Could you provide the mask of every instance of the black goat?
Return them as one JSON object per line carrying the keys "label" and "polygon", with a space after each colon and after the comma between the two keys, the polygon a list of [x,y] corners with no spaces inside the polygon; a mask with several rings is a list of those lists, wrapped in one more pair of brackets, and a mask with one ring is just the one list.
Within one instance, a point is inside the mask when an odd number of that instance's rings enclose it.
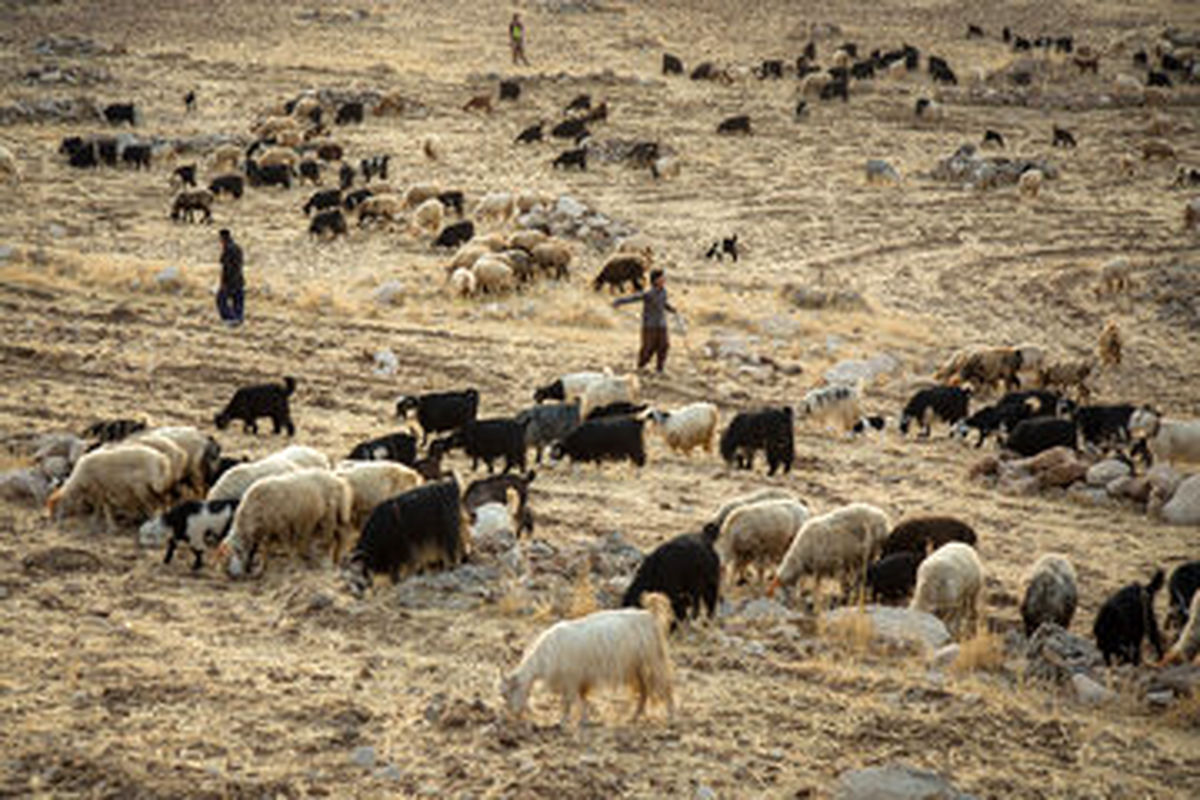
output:
{"label": "black goat", "polygon": [[338,108],[335,117],[335,124],[340,125],[344,125],[354,123],[362,123],[364,118],[364,113],[363,102],[346,102]]}
{"label": "black goat", "polygon": [[176,167],[172,174],[173,178],[178,178],[180,185],[196,187],[196,164],[187,164]]}
{"label": "black goat", "polygon": [[472,460],[472,470],[477,469],[480,461],[484,461],[490,475],[494,470],[494,461],[504,458],[504,473],[516,468],[520,472],[526,471],[525,425],[507,417],[480,420],[471,419],[452,435],[434,441],[430,446],[430,453],[435,451],[443,453],[460,447]]}
{"label": "black goat", "polygon": [[339,169],[339,188],[344,191],[348,190],[353,186],[356,175],[354,168],[348,164],[343,163]]}
{"label": "black goat", "polygon": [[598,464],[605,461],[629,460],[639,467],[646,465],[646,456],[643,431],[644,425],[643,420],[633,417],[609,417],[582,422],[551,449],[551,457],[556,460],[566,457],[573,462],[592,462]]}
{"label": "black goat", "polygon": [[980,26],[973,24],[968,24],[967,37],[968,39],[975,38],[984,38],[985,34],[983,30]]}
{"label": "black goat", "polygon": [[454,211],[458,217],[462,217],[464,213],[464,193],[460,190],[450,190],[438,194],[437,199],[442,204],[445,209]]}
{"label": "black goat", "polygon": [[743,469],[752,469],[755,451],[761,450],[765,452],[769,468],[768,475],[774,475],[777,468],[782,467],[785,473],[790,472],[794,459],[793,409],[789,406],[777,408],[766,408],[755,411],[739,412],[727,426],[720,439],[720,453],[727,464]]}
{"label": "black goat", "polygon": [[69,137],[64,139],[60,145],[59,153],[68,155],[68,164],[75,168],[90,168],[98,166],[98,161],[94,142],[85,142],[79,137]]}
{"label": "black goat", "polygon": [[1001,148],[1005,148],[1005,141],[1002,135],[997,131],[990,129],[986,129],[983,138],[983,144],[986,145],[990,143],[994,144]]}
{"label": "black goat", "polygon": [[320,170],[320,162],[313,159],[302,159],[298,165],[298,171],[301,181],[307,180],[315,184],[319,184],[321,175]]}
{"label": "black goat", "polygon": [[1144,586],[1135,582],[1124,587],[1109,597],[1100,608],[1093,626],[1093,633],[1106,665],[1111,665],[1114,660],[1140,665],[1143,640],[1148,636],[1160,660],[1163,655],[1163,647],[1153,607],[1154,595],[1163,587],[1164,573],[1160,568],[1154,574],[1148,585]]}
{"label": "black goat", "polygon": [[638,414],[646,410],[649,406],[645,404],[637,404],[626,401],[618,401],[591,409],[586,416],[586,420],[589,420],[621,416],[630,416]]}
{"label": "black goat", "polygon": [[912,421],[916,421],[923,427],[919,436],[928,437],[931,433],[931,424],[934,417],[952,425],[967,417],[971,391],[960,387],[944,386],[935,386],[915,392],[902,411],[899,423],[900,433],[906,435]]}
{"label": "black goat", "polygon": [[848,102],[848,82],[843,76],[842,78],[831,80],[822,87],[820,91],[820,100],[827,101],[840,97],[844,102]]}
{"label": "black goat", "polygon": [[533,535],[534,525],[532,513],[528,507],[529,486],[536,479],[536,472],[532,470],[523,475],[504,474],[477,480],[468,485],[462,501],[464,510],[470,514],[479,507],[488,503],[498,503],[508,506],[508,490],[516,491],[518,498],[518,505],[516,511],[517,530],[515,532],[519,537],[523,531]]}
{"label": "black goat", "polygon": [[288,376],[283,379],[283,384],[262,384],[239,388],[224,409],[216,415],[214,422],[218,429],[223,430],[233,420],[242,420],[246,432],[257,433],[256,419],[268,416],[273,421],[274,433],[279,434],[285,427],[289,436],[294,436],[295,428],[290,415],[289,398],[295,390],[296,382],[293,377]]}
{"label": "black goat", "polygon": [[684,621],[690,616],[699,617],[702,603],[710,618],[714,616],[719,597],[720,575],[720,560],[712,544],[717,531],[706,528],[704,532],[678,536],[660,545],[642,561],[622,599],[622,607],[640,607],[643,594],[660,592],[669,597],[676,621]]}
{"label": "black goat", "polygon": [[1166,618],[1166,626],[1168,630],[1181,630],[1188,624],[1188,613],[1193,596],[1200,588],[1200,561],[1192,561],[1176,567],[1171,573],[1168,583],[1168,610]]}
{"label": "black goat", "polygon": [[551,131],[551,135],[556,138],[579,140],[581,138],[588,135],[587,124],[585,120],[581,119],[569,119],[555,125]]}
{"label": "black goat", "polygon": [[739,133],[747,135],[752,135],[750,117],[747,115],[737,115],[722,120],[718,125],[716,131],[719,134],[730,134]]}
{"label": "black goat", "polygon": [[310,214],[313,210],[320,211],[331,208],[336,208],[340,206],[342,202],[342,195],[340,189],[330,189],[315,192],[304,205],[303,210],[306,216]]}
{"label": "black goat", "polygon": [[514,101],[518,100],[521,94],[521,86],[516,80],[501,80],[499,86],[499,100],[509,100]]}
{"label": "black goat", "polygon": [[662,59],[662,74],[666,75],[671,74],[682,74],[685,70],[682,62],[678,57],[664,52]]}
{"label": "black goat", "polygon": [[137,113],[133,103],[123,103],[119,104],[109,104],[103,110],[103,114],[107,122],[111,125],[116,125],[127,122],[131,127],[135,126]]}
{"label": "black goat", "polygon": [[961,542],[975,547],[977,542],[977,535],[970,525],[954,517],[942,516],[925,516],[905,520],[896,525],[885,540],[881,552],[881,556],[888,556],[896,553],[907,552],[916,554],[923,558],[929,553],[950,542]]}
{"label": "black goat", "polygon": [[1061,128],[1054,124],[1052,131],[1052,146],[1059,146],[1067,148],[1075,148],[1077,144],[1075,137],[1069,130]]}
{"label": "black goat", "polygon": [[241,175],[233,174],[227,174],[216,177],[209,184],[209,191],[215,195],[219,195],[223,193],[231,195],[235,198],[241,198],[244,192],[244,180]]}
{"label": "black goat", "polygon": [[1074,450],[1077,446],[1076,426],[1072,420],[1053,417],[1034,417],[1020,422],[1014,427],[1003,443],[1004,447],[1026,457],[1032,456],[1056,446],[1062,446]]}
{"label": "black goat", "polygon": [[915,586],[917,569],[925,555],[905,550],[896,552],[882,557],[877,561],[869,565],[866,574],[866,585],[869,589],[872,602],[895,602],[904,600],[911,594]]}
{"label": "black goat", "polygon": [[539,142],[543,140],[543,131],[544,123],[539,122],[526,128],[519,133],[515,140],[516,143],[528,143]]}
{"label": "black goat", "polygon": [[292,169],[286,164],[277,164],[259,165],[254,159],[247,159],[246,164],[246,173],[251,186],[259,187],[277,185],[287,189],[291,188]]}
{"label": "black goat", "polygon": [[390,155],[383,155],[360,160],[360,167],[365,181],[370,182],[374,176],[377,176],[384,180],[387,180]]}
{"label": "black goat", "polygon": [[586,111],[591,108],[591,98],[590,94],[585,93],[576,96],[564,109],[564,113],[569,114],[575,111]]}
{"label": "black goat", "polygon": [[421,445],[426,442],[430,434],[454,431],[475,420],[478,412],[479,400],[478,390],[471,388],[466,390],[441,392],[404,396],[398,399],[396,406],[396,416],[405,420],[411,411],[415,411],[417,421],[422,430]]}
{"label": "black goat", "polygon": [[410,466],[414,465],[417,460],[417,438],[409,432],[397,432],[361,442],[353,447],[347,459],[355,460],[376,461],[383,460],[392,461]]}
{"label": "black goat", "polygon": [[190,113],[194,112],[196,108],[196,102],[197,98],[194,90],[190,90],[184,95],[185,112]]}
{"label": "black goat", "polygon": [[565,169],[573,166],[578,168],[582,171],[586,171],[587,167],[587,151],[584,147],[561,152],[554,160],[552,164],[553,168],[561,168]]}
{"label": "black goat", "polygon": [[714,241],[705,255],[705,258],[710,259],[714,258],[718,260],[723,260],[724,255],[729,255],[735,263],[739,260],[738,238],[738,234],[734,233],[731,237],[725,237],[719,241]]}
{"label": "black goat", "polygon": [[348,228],[345,217],[338,207],[316,213],[309,226],[309,234],[318,237],[329,233],[334,238],[348,235]]}
{"label": "black goat", "polygon": [[1096,445],[1102,445],[1113,441],[1126,442],[1130,439],[1129,422],[1135,408],[1129,404],[1105,405],[1082,406],[1075,409],[1072,416],[1084,441]]}
{"label": "black goat", "polygon": [[468,241],[474,236],[474,223],[469,220],[464,220],[443,228],[433,243],[433,247],[455,248]]}
{"label": "black goat", "polygon": [[593,281],[594,291],[599,291],[606,285],[621,291],[625,283],[632,283],[636,291],[642,291],[645,268],[645,261],[641,258],[634,256],[615,256],[607,261]]}
{"label": "black goat", "polygon": [[149,169],[151,165],[151,157],[152,153],[151,146],[146,144],[131,144],[124,147],[121,153],[122,160],[136,169]]}
{"label": "black goat", "polygon": [[347,211],[352,211],[359,206],[368,198],[375,194],[369,189],[363,188],[346,193],[342,201],[342,207]]}

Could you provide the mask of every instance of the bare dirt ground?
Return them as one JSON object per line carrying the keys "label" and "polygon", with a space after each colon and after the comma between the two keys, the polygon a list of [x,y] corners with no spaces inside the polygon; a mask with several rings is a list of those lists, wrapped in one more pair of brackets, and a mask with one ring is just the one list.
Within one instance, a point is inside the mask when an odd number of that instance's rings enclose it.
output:
{"label": "bare dirt ground", "polygon": [[[841,26],[821,50],[846,39],[889,49],[904,41],[945,56],[958,71],[1002,68],[1012,57],[996,35],[1005,23],[1028,34],[1069,32],[1107,54],[1094,78],[1054,59],[1046,92],[1095,99],[1164,26],[1199,27],[1195,3],[785,3],[669,2],[613,4],[595,13],[556,13],[528,4],[530,68],[509,70],[503,5],[398,1],[317,4],[0,2],[0,105],[49,95],[137,101],[145,116],[138,133],[171,137],[246,132],[256,113],[306,88],[401,90],[429,112],[335,131],[354,157],[392,152],[395,185],[430,179],[468,192],[528,189],[570,195],[647,233],[665,256],[674,300],[692,324],[675,342],[667,377],[645,379],[645,397],[663,405],[713,397],[729,412],[751,404],[796,401],[834,361],[890,353],[904,373],[868,389],[867,407],[896,416],[908,382],[966,343],[1039,341],[1060,357],[1088,355],[1106,319],[1117,319],[1127,339],[1125,364],[1095,381],[1099,399],[1149,401],[1174,414],[1197,414],[1200,238],[1180,230],[1186,193],[1168,189],[1175,164],[1137,161],[1132,176],[1117,168],[1122,154],[1139,154],[1151,111],[1089,100],[1023,107],[966,102],[967,92],[945,92],[946,120],[917,125],[910,114],[917,96],[939,96],[924,73],[856,92],[848,105],[812,103],[808,120],[793,121],[797,82],[697,83],[658,75],[661,51],[743,65],[799,54],[814,23]],[[132,531],[109,537],[17,505],[0,506],[0,794],[50,796],[326,796],[681,797],[706,784],[722,797],[824,797],[844,769],[900,761],[939,771],[976,797],[1194,797],[1200,784],[1196,706],[1151,712],[1129,692],[1101,710],[1081,707],[1055,688],[1024,685],[1004,657],[939,679],[918,658],[887,655],[825,635],[814,622],[727,618],[673,639],[680,711],[675,723],[627,724],[628,698],[601,696],[601,727],[562,733],[551,699],[536,694],[531,721],[504,719],[495,682],[541,627],[610,595],[584,576],[588,547],[616,530],[643,550],[700,524],[724,497],[766,484],[792,487],[819,511],[856,498],[881,505],[893,518],[926,511],[952,512],[974,523],[989,576],[987,618],[1001,634],[1016,625],[1021,572],[1043,551],[1064,551],[1077,566],[1083,596],[1073,629],[1087,632],[1102,598],[1122,584],[1198,556],[1197,530],[1166,527],[1127,510],[1076,505],[1063,497],[1007,498],[965,480],[976,452],[955,442],[843,437],[802,424],[797,431],[798,468],[786,478],[728,472],[715,456],[674,457],[655,441],[647,469],[543,467],[534,488],[537,536],[549,550],[528,586],[411,604],[385,586],[361,602],[348,596],[333,573],[279,563],[258,580],[236,582],[138,548]],[[534,385],[573,368],[629,368],[636,343],[636,316],[611,309],[584,283],[604,257],[580,245],[572,280],[490,303],[449,299],[429,243],[395,231],[358,231],[330,245],[311,242],[300,206],[308,191],[253,190],[239,203],[219,203],[213,226],[171,224],[168,159],[147,172],[70,170],[55,152],[62,136],[100,132],[102,126],[49,124],[0,127],[24,177],[0,211],[0,243],[14,248],[0,263],[0,434],[80,428],[99,417],[138,416],[205,427],[235,385],[296,374],[298,440],[338,457],[363,438],[389,431],[396,394],[469,385],[480,387],[488,416],[523,408]],[[513,147],[516,132],[587,90],[613,109],[601,138],[657,138],[680,153],[682,176],[657,184],[644,172],[602,163],[581,174],[551,171],[555,146]],[[1022,200],[1013,187],[978,193],[922,176],[965,141],[978,142],[985,127],[1003,130],[1013,156],[1049,156],[1062,172],[1036,200]],[[210,292],[217,279],[216,228],[230,226],[247,250],[248,324],[234,332],[217,325]],[[703,342],[721,332],[750,337],[757,352],[804,368],[800,375],[747,373],[703,355]],[[785,282],[859,290],[868,311],[799,311],[779,296]],[[1195,86],[1163,108],[1181,164],[1200,163]],[[526,96],[485,119],[460,111],[464,100],[495,85],[488,73],[526,75]],[[112,79],[96,86],[46,88],[21,77],[46,62],[106,69]],[[69,33],[124,47],[122,54],[76,58],[37,55],[35,42]],[[1135,264],[1133,292],[1117,299],[1095,297],[1097,266],[1118,255]],[[226,430],[219,438],[227,453],[261,456],[280,441]],[[710,240],[737,231],[747,253],[736,265],[701,258]],[[905,177],[898,188],[865,184],[866,158],[888,158]],[[753,116],[753,138],[716,138],[715,123],[739,111]],[[397,375],[374,376],[370,355],[388,347],[399,357]],[[151,276],[170,264],[182,268],[182,289],[161,291]],[[371,293],[388,280],[405,288],[398,305],[378,306]],[[1050,148],[1052,122],[1075,131],[1078,150]],[[418,145],[433,133],[446,155],[431,164]],[[185,117],[181,97],[194,87],[200,111]],[[968,21],[988,30],[983,42],[963,38]],[[759,590],[737,586],[725,593],[736,604]]]}

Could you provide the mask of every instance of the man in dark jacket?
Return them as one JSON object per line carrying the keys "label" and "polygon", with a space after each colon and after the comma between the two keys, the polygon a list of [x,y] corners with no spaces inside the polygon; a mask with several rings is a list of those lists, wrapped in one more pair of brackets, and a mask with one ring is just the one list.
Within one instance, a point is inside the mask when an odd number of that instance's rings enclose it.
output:
{"label": "man in dark jacket", "polygon": [[665,285],[665,275],[661,269],[655,269],[650,272],[651,289],[618,299],[613,302],[614,307],[638,301],[643,302],[641,341],[641,347],[638,360],[638,369],[645,367],[653,355],[656,359],[656,371],[662,373],[669,347],[669,341],[666,312],[677,314],[677,310],[668,303]]}
{"label": "man in dark jacket", "polygon": [[244,281],[243,270],[244,262],[242,249],[233,239],[228,229],[221,229],[219,234],[222,247],[221,260],[221,279],[216,301],[221,319],[231,326],[239,325],[243,322],[244,312]]}

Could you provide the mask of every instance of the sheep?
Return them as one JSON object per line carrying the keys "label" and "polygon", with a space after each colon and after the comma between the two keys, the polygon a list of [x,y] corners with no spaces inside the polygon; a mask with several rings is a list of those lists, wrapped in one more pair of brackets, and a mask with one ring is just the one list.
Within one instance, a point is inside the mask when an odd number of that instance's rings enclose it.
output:
{"label": "sheep", "polygon": [[688,455],[695,447],[703,447],[708,454],[713,452],[719,421],[719,411],[714,404],[706,402],[696,402],[668,412],[653,409],[648,416],[669,447],[674,451]]}
{"label": "sheep", "polygon": [[911,552],[923,558],[930,552],[952,541],[957,541],[976,547],[977,535],[970,525],[956,518],[947,516],[925,516],[912,518],[900,522],[888,535],[882,546],[881,555],[886,556],[902,552]]}
{"label": "sheep", "polygon": [[358,227],[362,227],[370,220],[384,220],[390,222],[400,221],[404,203],[398,195],[386,193],[380,194],[374,193],[367,197],[357,206],[358,214]]}
{"label": "sheep", "polygon": [[1122,341],[1119,327],[1115,321],[1110,320],[1106,324],[1100,335],[1097,346],[1097,352],[1101,365],[1105,367],[1115,367],[1120,365],[1122,358]]}
{"label": "sheep", "polygon": [[513,418],[520,424],[525,425],[525,444],[527,448],[535,447],[537,463],[542,464],[544,448],[563,438],[580,424],[579,405],[573,402],[536,405],[520,412]]}
{"label": "sheep", "polygon": [[1193,595],[1189,609],[1186,622],[1178,638],[1162,660],[1163,666],[1193,661],[1200,652],[1200,591]]}
{"label": "sheep", "polygon": [[943,621],[952,635],[961,637],[974,632],[979,614],[978,604],[983,587],[983,567],[973,547],[961,542],[949,542],[930,554],[918,567],[917,582],[910,608],[933,614]]}
{"label": "sheep", "polygon": [[605,370],[604,372],[586,371],[565,374],[546,385],[535,389],[533,397],[536,403],[540,403],[549,400],[557,400],[567,402],[573,402],[579,400],[586,391],[589,386],[611,376],[611,371]]}
{"label": "sheep", "polygon": [[1080,360],[1055,362],[1045,365],[1038,372],[1038,377],[1040,384],[1043,388],[1060,387],[1064,389],[1074,387],[1081,401],[1085,401],[1090,396],[1090,391],[1086,384],[1086,380],[1092,371],[1094,364],[1089,358]]}
{"label": "sheep", "polygon": [[713,547],[713,540],[707,532],[679,535],[660,545],[642,560],[620,603],[624,607],[640,607],[643,596],[655,592],[664,594],[670,601],[675,621],[684,621],[691,615],[699,618],[702,602],[710,618],[714,616],[719,597],[721,561]]}
{"label": "sheep", "polygon": [[510,494],[515,496],[516,503],[511,517],[516,520],[516,528],[512,532],[518,535],[527,531],[531,536],[534,529],[533,515],[528,506],[529,485],[536,479],[536,472],[531,470],[524,475],[503,474],[473,481],[467,488],[463,496],[462,503],[464,510],[469,513],[487,504],[499,503],[505,506],[509,505]]}
{"label": "sheep", "polygon": [[526,466],[525,430],[522,424],[508,418],[498,418],[478,420],[472,418],[451,435],[435,441],[430,447],[430,451],[446,452],[459,447],[472,459],[472,470],[478,469],[480,460],[484,461],[489,474],[493,473],[495,459],[504,458],[503,472],[508,473],[512,468],[524,473]]}
{"label": "sheep", "polygon": [[562,708],[561,727],[568,725],[576,700],[581,707],[580,727],[588,723],[588,694],[594,687],[625,684],[633,688],[639,698],[633,720],[641,718],[648,699],[659,699],[666,705],[668,720],[674,717],[671,666],[666,636],[671,615],[670,602],[660,595],[646,597],[647,610],[627,609],[597,611],[580,619],[560,621],[540,634],[526,650],[518,667],[500,680],[500,692],[511,715],[520,716],[525,712],[533,685],[540,680],[550,691],[559,695]]}
{"label": "sheep", "polygon": [[286,166],[290,169],[295,169],[298,159],[295,151],[290,148],[284,147],[272,147],[264,152],[258,159],[258,163],[264,167],[276,165]]}
{"label": "sheep", "polygon": [[475,230],[473,222],[469,220],[464,220],[443,228],[433,243],[433,247],[457,247],[473,238]]}
{"label": "sheep", "polygon": [[715,540],[715,539],[728,516],[737,509],[755,503],[768,500],[792,500],[800,503],[799,498],[793,493],[785,489],[773,488],[766,488],[733,498],[722,505],[712,519],[704,527],[704,532]]}
{"label": "sheep", "polygon": [[485,294],[510,292],[516,287],[516,277],[512,268],[500,259],[489,256],[484,256],[476,261],[472,268],[477,283],[478,291]]}
{"label": "sheep", "polygon": [[436,234],[442,228],[444,216],[444,206],[437,197],[426,200],[415,209],[412,220],[413,227],[418,231],[423,230]]}
{"label": "sheep", "polygon": [[214,200],[214,194],[210,191],[202,190],[180,192],[175,198],[172,205],[172,209],[169,216],[172,221],[183,221],[192,222],[194,213],[199,211],[202,215],[201,222],[212,223],[212,212],[211,207]]}
{"label": "sheep", "polygon": [[274,138],[279,132],[299,130],[296,120],[286,116],[269,116],[253,125],[249,128],[253,134],[260,139]]}
{"label": "sheep", "polygon": [[115,517],[118,512],[129,512],[146,516],[152,514],[171,485],[171,466],[166,456],[156,450],[144,445],[123,443],[110,448],[104,448],[85,454],[78,460],[65,483],[49,495],[45,507],[52,518],[65,509],[85,506],[103,513],[109,531],[115,527]]}
{"label": "sheep", "polygon": [[478,202],[475,208],[474,213],[476,220],[493,219],[500,222],[505,222],[514,215],[515,203],[512,193],[506,192],[495,192],[484,195]]}
{"label": "sheep", "polygon": [[1078,602],[1077,578],[1073,567],[1064,555],[1049,553],[1038,558],[1024,581],[1025,588],[1020,609],[1026,637],[1031,637],[1042,624],[1050,622],[1068,630]]}
{"label": "sheep", "polygon": [[806,393],[799,407],[803,416],[815,420],[828,422],[831,418],[841,431],[850,431],[857,420],[863,416],[859,403],[861,398],[861,390],[860,386],[832,385],[811,390]]}
{"label": "sheep", "polygon": [[556,240],[542,242],[534,246],[530,252],[532,259],[537,266],[557,279],[567,278],[568,274],[568,268],[573,257],[570,247],[564,242]]}
{"label": "sheep", "polygon": [[916,572],[925,555],[906,551],[902,551],[888,555],[884,555],[868,566],[866,574],[866,585],[872,602],[888,602],[903,601],[910,596],[916,583]]}
{"label": "sheep", "polygon": [[580,414],[585,421],[592,410],[612,403],[622,401],[632,403],[636,401],[639,388],[639,382],[636,375],[615,376],[611,375],[605,375],[601,379],[590,382],[580,396]]}
{"label": "sheep", "polygon": [[0,177],[9,182],[15,184],[20,184],[20,175],[15,157],[10,150],[0,144]]}
{"label": "sheep", "polygon": [[760,580],[765,582],[767,571],[774,567],[788,550],[797,532],[809,517],[809,511],[804,504],[794,499],[761,500],[736,508],[727,517],[717,533],[715,548],[722,562],[740,583],[748,566],[754,565]]}
{"label": "sheep", "polygon": [[1130,277],[1131,267],[1127,258],[1113,258],[1100,267],[1100,285],[1096,294],[1115,294],[1127,291],[1130,287]]}
{"label": "sheep", "polygon": [[415,470],[402,464],[386,461],[344,461],[337,465],[334,474],[343,479],[350,488],[352,495],[351,518],[350,524],[356,529],[360,529],[374,508],[388,499],[421,484],[423,479]]}
{"label": "sheep", "polygon": [[931,424],[934,417],[952,425],[967,417],[970,397],[970,390],[948,386],[937,386],[920,390],[910,398],[902,412],[899,424],[899,429],[902,435],[906,435],[911,422],[918,421],[922,428],[920,436],[927,437],[931,435]]}
{"label": "sheep", "polygon": [[464,105],[462,111],[481,111],[490,115],[493,111],[492,100],[490,94],[484,94],[471,97]]}
{"label": "sheep", "polygon": [[464,268],[455,268],[448,278],[451,292],[454,296],[463,297],[467,297],[474,296],[478,289],[478,285],[475,275],[470,269]]}
{"label": "sheep", "polygon": [[263,478],[249,488],[239,504],[228,533],[216,550],[218,560],[225,563],[230,578],[241,578],[252,569],[255,556],[260,555],[265,569],[267,545],[277,543],[296,551],[307,561],[320,558],[322,552],[329,553],[334,564],[341,562],[342,530],[351,523],[353,498],[350,487],[345,480],[322,468],[308,468],[285,474]]}
{"label": "sheep", "polygon": [[1018,375],[1023,366],[1021,350],[1010,347],[990,347],[964,350],[954,354],[933,376],[935,380],[951,385],[969,383],[977,391],[989,390],[1002,381],[1009,391],[1020,387]]}
{"label": "sheep", "polygon": [[1044,174],[1040,169],[1032,168],[1023,172],[1018,179],[1018,185],[1020,193],[1022,196],[1032,199],[1037,197],[1042,187],[1045,178]]}
{"label": "sheep", "polygon": [[573,463],[580,461],[597,463],[610,460],[629,460],[641,468],[646,462],[642,419],[630,417],[608,417],[583,422],[568,433],[551,448],[551,458],[557,461],[567,456]]}
{"label": "sheep", "polygon": [[507,242],[509,247],[523,250],[531,255],[537,246],[549,241],[549,236],[545,233],[539,230],[534,229],[518,230],[509,236]]}
{"label": "sheep", "polygon": [[402,493],[380,504],[371,512],[349,557],[346,574],[350,590],[360,595],[371,586],[373,574],[388,573],[394,583],[407,576],[431,567],[454,568],[465,558],[466,551],[463,533],[464,523],[458,483],[453,479],[425,484]]}
{"label": "sheep", "polygon": [[606,284],[612,289],[622,291],[626,282],[631,283],[635,290],[641,291],[643,287],[643,281],[648,265],[646,259],[639,255],[618,254],[611,257],[604,263],[601,270],[593,280],[593,289],[598,292]]}
{"label": "sheep", "polygon": [[236,199],[240,199],[244,192],[244,180],[242,176],[237,174],[226,174],[218,176],[211,181],[208,188],[211,193],[216,197],[222,194],[228,194]]}
{"label": "sheep", "polygon": [[292,445],[257,461],[240,464],[232,467],[219,477],[208,491],[205,500],[210,501],[241,498],[255,482],[265,477],[275,476],[306,468],[315,468],[328,469],[330,465],[329,460],[322,454],[308,447]]}
{"label": "sheep", "polygon": [[1163,659],[1163,648],[1153,607],[1154,597],[1164,584],[1164,572],[1158,568],[1146,586],[1136,582],[1128,584],[1107,598],[1096,616],[1093,627],[1093,633],[1106,665],[1111,665],[1114,660],[1140,665],[1143,639],[1148,636],[1158,658]]}
{"label": "sheep", "polygon": [[185,544],[191,548],[194,557],[192,571],[199,570],[203,565],[204,551],[217,547],[229,531],[239,499],[210,501],[190,500],[179,504],[145,523],[138,531],[145,539],[154,540],[165,539],[167,544],[163,564],[170,563],[179,544]]}
{"label": "sheep", "polygon": [[719,445],[722,458],[729,465],[744,469],[752,469],[755,451],[764,450],[768,463],[768,475],[774,475],[777,468],[782,467],[785,473],[790,472],[795,456],[793,423],[794,411],[789,405],[781,408],[766,408],[748,412],[738,412],[722,434]]}
{"label": "sheep", "polygon": [[178,484],[186,479],[198,490],[204,487],[206,476],[206,460],[209,454],[210,442],[215,455],[219,456],[219,447],[213,442],[194,428],[186,428],[159,429],[140,433],[126,441],[145,445],[157,450],[168,458],[171,464],[171,486]]}
{"label": "sheep", "polygon": [[[845,599],[850,599],[856,586],[865,578],[867,568],[881,548],[890,525],[883,511],[872,505],[856,502],[807,519],[783,555],[768,593],[772,595],[780,586],[791,587],[806,575],[813,575],[815,596],[822,577],[839,577]],[[735,512],[731,520],[740,512]]]}
{"label": "sheep", "polygon": [[682,167],[682,163],[678,158],[670,156],[661,156],[651,162],[649,167],[651,174],[654,179],[673,179],[677,178],[681,175]]}
{"label": "sheep", "polygon": [[411,466],[416,461],[417,453],[417,438],[409,432],[399,432],[361,442],[354,446],[347,458],[354,461],[392,461]]}
{"label": "sheep", "polygon": [[[318,213],[314,215],[309,227],[309,234],[316,237],[323,237],[327,234],[332,238],[348,235],[348,229],[345,217],[340,209],[335,208]],[[365,218],[360,214],[360,226]]]}
{"label": "sheep", "polygon": [[424,445],[430,434],[454,431],[459,429],[476,418],[479,405],[479,391],[473,387],[463,390],[457,390],[402,396],[396,401],[396,417],[406,420],[410,411],[416,411],[416,420],[422,431],[421,444]]}

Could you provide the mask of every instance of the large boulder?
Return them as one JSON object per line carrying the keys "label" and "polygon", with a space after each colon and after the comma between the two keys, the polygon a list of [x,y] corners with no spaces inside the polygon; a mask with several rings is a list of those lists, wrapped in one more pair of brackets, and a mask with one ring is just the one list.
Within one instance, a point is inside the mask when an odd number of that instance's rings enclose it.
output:
{"label": "large boulder", "polygon": [[846,607],[836,609],[825,614],[823,620],[827,626],[837,627],[856,624],[861,616],[865,616],[871,627],[871,641],[882,646],[908,650],[919,649],[928,652],[933,652],[950,642],[951,637],[944,623],[935,616],[919,610],[875,605],[869,605],[862,609]]}
{"label": "large boulder", "polygon": [[1200,475],[1193,475],[1180,482],[1168,501],[1162,506],[1161,513],[1163,520],[1171,524],[1180,525],[1200,525]]}
{"label": "large boulder", "polygon": [[1103,667],[1103,658],[1092,641],[1072,634],[1055,623],[1044,623],[1035,631],[1026,647],[1026,677],[1062,683],[1070,680],[1073,675],[1086,673]]}
{"label": "large boulder", "polygon": [[1086,474],[1086,482],[1092,487],[1105,487],[1115,480],[1129,476],[1131,472],[1129,465],[1124,462],[1113,459],[1108,459],[1097,463],[1088,468]]}

